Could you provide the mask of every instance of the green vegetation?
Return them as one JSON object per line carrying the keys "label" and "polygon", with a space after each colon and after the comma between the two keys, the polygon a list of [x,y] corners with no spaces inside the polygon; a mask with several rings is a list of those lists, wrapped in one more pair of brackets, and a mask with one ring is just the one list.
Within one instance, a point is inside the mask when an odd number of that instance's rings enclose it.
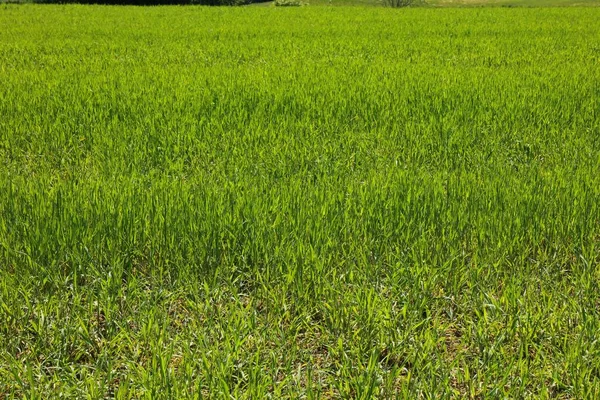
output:
{"label": "green vegetation", "polygon": [[370,7],[374,6],[401,7],[573,7],[595,7],[600,6],[600,0],[309,0],[303,1],[295,0],[176,0],[0,0],[0,4],[7,3],[62,3],[104,4],[147,5],[195,5],[240,6],[307,6],[351,6]]}
{"label": "green vegetation", "polygon": [[[596,7],[600,6],[600,0],[426,0],[426,4],[429,6],[440,7],[574,7]],[[316,0],[320,2],[324,0]]]}
{"label": "green vegetation", "polygon": [[273,2],[275,6],[284,7],[297,6],[306,5],[299,0],[276,0]]}
{"label": "green vegetation", "polygon": [[[407,1],[389,0],[307,0],[307,3],[311,6],[393,6],[392,2],[413,7],[511,7],[596,7],[600,6],[600,0],[411,0]],[[272,3],[258,3],[255,5],[267,5]]]}
{"label": "green vegetation", "polygon": [[243,8],[52,6],[0,6],[0,394],[0,398],[228,398],[464,398],[600,398],[600,67],[600,9],[461,9]]}

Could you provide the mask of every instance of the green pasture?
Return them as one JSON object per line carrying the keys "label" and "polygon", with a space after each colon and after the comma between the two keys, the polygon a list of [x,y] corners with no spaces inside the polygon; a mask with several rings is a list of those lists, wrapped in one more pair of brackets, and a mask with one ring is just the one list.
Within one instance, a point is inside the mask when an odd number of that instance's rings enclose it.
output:
{"label": "green pasture", "polygon": [[[518,7],[534,8],[547,7],[596,7],[600,6],[600,0],[414,0],[410,6],[412,8],[434,7],[435,8],[475,8]],[[383,7],[389,5],[385,0],[305,0],[301,3],[305,6],[336,6]],[[249,7],[262,6],[272,6],[273,2],[250,3]]]}
{"label": "green pasture", "polygon": [[600,8],[439,8],[251,7],[224,8],[1,5],[0,10],[0,399],[339,398],[527,398],[592,399],[600,397]]}

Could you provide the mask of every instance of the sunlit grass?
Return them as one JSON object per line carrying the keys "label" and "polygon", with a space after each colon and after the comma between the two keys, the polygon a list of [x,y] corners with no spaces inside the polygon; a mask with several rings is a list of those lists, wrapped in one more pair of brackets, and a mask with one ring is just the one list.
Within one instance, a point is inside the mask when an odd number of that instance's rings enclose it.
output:
{"label": "sunlit grass", "polygon": [[598,398],[600,394],[599,298],[600,194],[600,9],[458,9],[221,9],[165,7],[2,6],[0,45],[0,398],[179,398],[205,396],[217,398],[369,398],[374,397]]}

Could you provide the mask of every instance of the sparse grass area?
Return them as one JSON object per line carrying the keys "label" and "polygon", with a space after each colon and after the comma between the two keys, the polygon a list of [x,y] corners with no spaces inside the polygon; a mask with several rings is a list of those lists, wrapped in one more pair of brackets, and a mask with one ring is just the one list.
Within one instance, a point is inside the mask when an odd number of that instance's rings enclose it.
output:
{"label": "sparse grass area", "polygon": [[0,6],[0,398],[265,398],[600,398],[600,99],[600,9],[438,9],[252,8],[29,6]]}

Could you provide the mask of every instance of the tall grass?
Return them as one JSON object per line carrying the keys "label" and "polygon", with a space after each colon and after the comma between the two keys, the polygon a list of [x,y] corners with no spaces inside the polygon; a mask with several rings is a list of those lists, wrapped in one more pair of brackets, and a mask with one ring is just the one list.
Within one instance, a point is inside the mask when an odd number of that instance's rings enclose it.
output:
{"label": "tall grass", "polygon": [[0,9],[0,284],[0,397],[176,398],[206,396],[219,398],[374,397],[596,398],[600,395],[599,287],[600,191],[600,33],[597,22],[600,10],[502,9],[416,10],[142,8],[5,6]]}

